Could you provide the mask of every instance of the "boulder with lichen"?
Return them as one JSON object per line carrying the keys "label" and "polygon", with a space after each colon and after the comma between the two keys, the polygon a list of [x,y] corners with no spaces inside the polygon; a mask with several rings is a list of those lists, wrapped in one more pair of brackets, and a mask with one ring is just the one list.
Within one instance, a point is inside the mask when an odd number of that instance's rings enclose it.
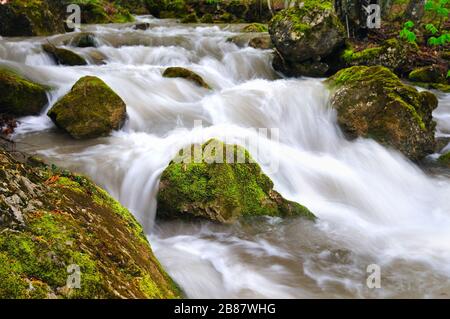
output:
{"label": "boulder with lichen", "polygon": [[173,219],[182,218],[201,218],[223,223],[232,223],[241,218],[247,217],[264,216],[293,217],[299,216],[314,220],[315,216],[305,207],[297,203],[285,199],[275,190],[273,183],[260,167],[251,157],[247,150],[237,145],[228,145],[214,139],[202,144],[192,145],[182,150],[179,154],[162,173],[158,195],[157,217]]}
{"label": "boulder with lichen", "polygon": [[77,66],[88,65],[85,59],[76,53],[67,49],[55,47],[54,45],[50,44],[44,44],[42,47],[45,52],[48,53],[57,64],[71,66]]}
{"label": "boulder with lichen", "polygon": [[41,85],[24,78],[16,73],[12,71],[4,69],[0,69],[0,113],[3,113],[15,116],[38,115],[47,104],[48,100],[46,92],[47,88]]}
{"label": "boulder with lichen", "polygon": [[56,126],[69,134],[76,139],[83,139],[94,138],[109,135],[111,131],[120,129],[126,120],[126,106],[123,100],[105,83],[101,79],[91,76],[87,76],[78,80],[72,88],[70,92],[57,102],[50,110],[48,114]]}
{"label": "boulder with lichen", "polygon": [[102,189],[85,177],[54,167],[48,167],[43,162],[32,159],[25,163],[20,163],[0,148],[0,181],[2,185],[0,192],[0,298],[15,299],[74,298],[78,299],[119,298],[179,298],[181,294],[180,290],[163,269],[154,255],[141,226],[129,211]]}
{"label": "boulder with lichen", "polygon": [[291,76],[325,76],[331,72],[331,67],[327,61],[334,54],[344,45],[345,35],[345,30],[338,18],[333,11],[333,5],[331,1],[321,0],[309,0],[303,2],[301,6],[283,10],[272,18],[269,24],[269,32],[276,50],[276,54],[273,61],[274,68],[286,75]]}
{"label": "boulder with lichen", "polygon": [[399,78],[388,69],[380,66],[369,67],[361,66],[354,66],[340,71],[326,81],[332,91],[330,103],[338,112],[338,123],[349,138],[364,137],[372,138],[383,144],[397,149],[412,160],[417,161],[434,152],[435,140],[435,123],[432,117],[432,113],[438,103],[436,96],[428,91],[418,92],[415,88],[402,83]]}

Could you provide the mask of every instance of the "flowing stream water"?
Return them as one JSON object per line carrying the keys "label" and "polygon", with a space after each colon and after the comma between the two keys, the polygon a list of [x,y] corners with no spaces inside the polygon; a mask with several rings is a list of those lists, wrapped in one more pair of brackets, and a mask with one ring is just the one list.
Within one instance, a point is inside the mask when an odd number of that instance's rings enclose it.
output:
{"label": "flowing stream water", "polygon": [[[239,27],[204,25],[182,25],[173,21],[139,17],[139,21],[151,23],[147,31],[134,30],[131,25],[85,26],[86,31],[94,32],[100,47],[72,49],[88,59],[90,65],[75,67],[57,66],[40,48],[47,38],[0,38],[0,64],[14,69],[31,79],[52,87],[49,107],[39,116],[22,118],[14,137],[20,150],[37,154],[51,162],[88,175],[132,211],[144,226],[157,257],[189,298],[334,298],[427,297],[450,298],[450,178],[447,170],[428,171],[410,162],[397,152],[386,148],[369,139],[346,140],[336,124],[336,113],[327,106],[329,94],[320,79],[280,79],[271,68],[271,51],[233,45],[227,38],[239,34]],[[202,142],[214,137],[244,145],[249,140],[258,141],[258,152],[252,154],[275,183],[275,188],[285,197],[305,205],[319,217],[317,223],[274,218],[225,226],[204,222],[155,222],[159,176],[178,150],[194,142]],[[81,76],[94,75],[104,80],[126,102],[129,118],[124,128],[109,137],[86,141],[74,141],[56,129],[45,113]],[[182,79],[164,79],[161,74],[167,66],[183,66],[197,72],[214,88],[210,91],[196,86]],[[441,94],[439,107],[435,112],[439,137],[450,137],[450,95]],[[367,287],[367,267],[373,263],[381,268],[381,289]],[[275,128],[279,130],[278,139],[258,133],[257,128]],[[58,35],[48,38],[53,44],[61,44],[73,35]],[[95,65],[93,59],[100,54],[106,57],[106,65]]]}

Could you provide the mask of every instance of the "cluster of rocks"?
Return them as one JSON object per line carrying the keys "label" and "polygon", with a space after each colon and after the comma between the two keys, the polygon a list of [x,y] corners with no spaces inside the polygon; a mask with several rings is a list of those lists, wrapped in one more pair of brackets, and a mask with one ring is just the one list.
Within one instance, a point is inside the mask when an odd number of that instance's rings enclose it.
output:
{"label": "cluster of rocks", "polygon": [[[40,36],[71,31],[65,23],[67,12],[67,6],[73,3],[73,1],[67,0],[35,0],[31,1],[21,0],[12,0],[0,5],[0,36]],[[140,0],[134,1],[117,1],[100,0],[96,1],[78,1],[77,3],[81,8],[81,22],[93,24],[130,22],[134,20],[129,10],[135,13],[143,13],[147,12],[144,2]]]}
{"label": "cluster of rocks", "polygon": [[273,65],[276,70],[287,76],[333,77],[326,80],[331,90],[330,105],[337,110],[339,124],[345,133],[352,138],[360,136],[374,139],[381,143],[397,149],[413,161],[418,161],[435,152],[435,124],[432,118],[432,112],[437,106],[437,98],[431,92],[420,92],[400,80],[409,81],[418,86],[440,90],[446,92],[450,92],[450,78],[447,77],[448,68],[448,52],[443,51],[434,64],[422,57],[418,46],[395,38],[388,39],[380,43],[357,47],[346,38],[346,33],[341,21],[335,12],[332,0],[305,0],[298,6],[281,11],[269,23],[269,32],[275,49]]}
{"label": "cluster of rocks", "polygon": [[417,45],[395,38],[388,39],[380,42],[360,42],[356,44],[346,38],[347,34],[341,20],[337,15],[334,9],[333,1],[323,0],[305,0],[300,7],[296,7],[281,11],[269,22],[269,30],[275,49],[275,56],[272,64],[276,70],[288,76],[300,76],[327,77],[344,68],[355,66],[385,66],[400,77],[412,81],[416,85],[440,90],[446,92],[450,92],[450,78],[446,76],[449,69],[448,56],[448,51],[443,51],[441,55],[436,57],[431,57],[421,51]]}

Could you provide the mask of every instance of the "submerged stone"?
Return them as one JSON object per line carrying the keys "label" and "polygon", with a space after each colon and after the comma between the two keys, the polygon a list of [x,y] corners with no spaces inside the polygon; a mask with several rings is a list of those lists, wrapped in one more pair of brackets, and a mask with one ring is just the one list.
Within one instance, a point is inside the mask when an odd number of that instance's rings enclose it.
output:
{"label": "submerged stone", "polygon": [[58,48],[50,44],[44,44],[42,47],[44,51],[48,53],[55,61],[57,63],[61,65],[76,66],[87,65],[87,64],[86,60],[79,55],[69,50],[61,48]]}
{"label": "submerged stone", "polygon": [[203,78],[194,72],[190,70],[180,67],[168,67],[163,73],[163,77],[170,78],[183,78],[192,82],[202,87],[207,89],[211,89],[211,88],[203,79]]}
{"label": "submerged stone", "polygon": [[216,140],[211,140],[202,145],[193,145],[187,148],[172,161],[162,174],[159,186],[157,216],[161,218],[191,218],[198,217],[222,223],[231,223],[242,217],[263,216],[271,216],[290,217],[301,216],[310,219],[316,218],[306,207],[285,199],[273,189],[273,182],[264,174],[259,166],[245,149],[236,145],[228,145]]}

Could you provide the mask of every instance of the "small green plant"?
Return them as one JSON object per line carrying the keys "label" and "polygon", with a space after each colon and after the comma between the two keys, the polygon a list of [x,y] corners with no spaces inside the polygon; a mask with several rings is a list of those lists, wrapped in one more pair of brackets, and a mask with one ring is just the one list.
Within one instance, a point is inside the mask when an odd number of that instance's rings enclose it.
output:
{"label": "small green plant", "polygon": [[447,75],[447,76],[445,77],[450,78],[450,70],[448,70]]}
{"label": "small green plant", "polygon": [[447,32],[442,34],[438,37],[430,37],[428,40],[428,44],[434,46],[443,46],[449,43],[450,43],[450,33]]}
{"label": "small green plant", "polygon": [[403,29],[401,30],[399,35],[401,39],[403,39],[410,43],[416,43],[417,36],[416,35],[412,30],[414,26],[414,23],[411,21],[407,21],[404,25]]}
{"label": "small green plant", "polygon": [[433,35],[437,34],[438,32],[438,30],[433,24],[429,23],[430,24],[426,24],[425,29]]}
{"label": "small green plant", "polygon": [[426,11],[432,12],[434,15],[433,20],[438,19],[439,21],[439,28],[445,20],[447,20],[449,16],[449,0],[427,0],[424,7]]}

